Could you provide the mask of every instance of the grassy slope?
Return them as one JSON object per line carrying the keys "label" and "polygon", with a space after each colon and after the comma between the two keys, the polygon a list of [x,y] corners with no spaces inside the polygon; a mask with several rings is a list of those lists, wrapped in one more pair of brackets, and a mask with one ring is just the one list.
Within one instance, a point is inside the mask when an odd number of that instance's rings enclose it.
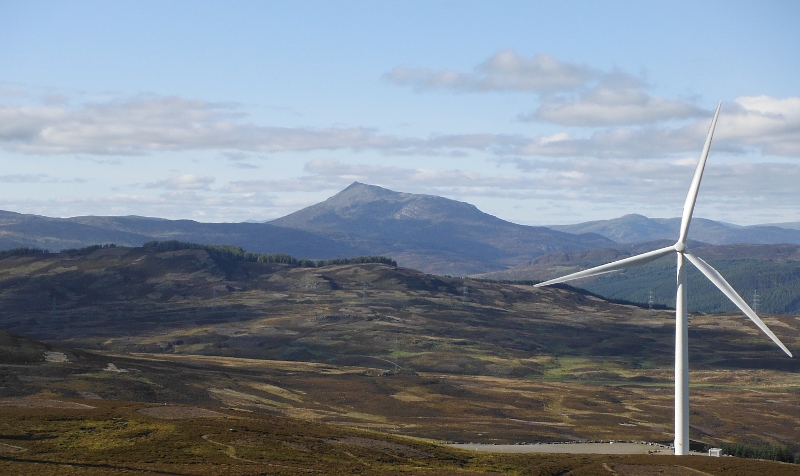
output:
{"label": "grassy slope", "polygon": [[[522,426],[527,435],[549,433],[566,440],[569,432],[614,428],[615,419],[628,422],[637,411],[647,420],[664,413],[669,396],[639,388],[436,375],[390,374],[381,378],[368,373],[373,369],[300,363],[185,356],[111,356],[51,347],[0,333],[2,348],[33,356],[39,361],[0,366],[0,467],[2,474],[292,474],[320,472],[326,474],[568,474],[649,474],[693,474],[686,467],[716,475],[773,474],[800,474],[800,466],[725,458],[581,455],[500,455],[468,453],[389,433],[430,435],[441,439],[449,432],[473,436],[508,433],[513,425],[510,415],[528,419]],[[785,398],[767,390],[755,398],[737,388],[734,398],[741,414],[749,412],[765,398]],[[41,351],[64,354],[60,361],[44,362]],[[631,426],[624,426],[628,438],[650,436]],[[695,408],[695,422],[706,413],[704,402]],[[718,420],[704,424],[722,428]],[[118,371],[104,370],[112,362]]]}
{"label": "grassy slope", "polygon": [[[26,374],[14,366],[4,367],[4,396],[12,397],[50,391],[60,398],[83,398],[87,391],[106,399],[233,407],[314,421],[445,440],[501,442],[606,439],[671,440],[672,398],[672,317],[559,290],[469,282],[465,300],[462,280],[428,276],[411,270],[375,264],[303,269],[211,259],[203,250],[157,253],[120,248],[100,250],[88,255],[27,256],[2,260],[0,299],[2,325],[21,333],[117,354],[98,357],[76,352],[69,367],[47,362]],[[740,317],[694,316],[691,325],[692,405],[692,438],[710,443],[729,441],[798,444],[794,429],[800,425],[800,388],[796,361],[784,358]],[[787,316],[766,320],[791,348],[797,349],[798,321]],[[108,361],[131,372],[105,372]],[[153,361],[131,356],[130,352],[146,352]],[[41,347],[30,355],[41,359]]]}
{"label": "grassy slope", "polygon": [[38,408],[38,412],[17,408],[1,409],[4,418],[0,424],[0,470],[5,474],[63,474],[76,475],[143,474],[203,475],[214,474],[247,475],[337,474],[426,475],[515,474],[524,475],[602,475],[613,474],[630,475],[653,474],[688,474],[737,475],[760,474],[765,476],[800,474],[800,467],[762,461],[693,457],[649,456],[472,454],[418,441],[264,415],[244,415],[229,411],[216,412],[219,417],[165,420],[142,414],[153,407],[123,402],[95,402],[94,408],[77,410]]}

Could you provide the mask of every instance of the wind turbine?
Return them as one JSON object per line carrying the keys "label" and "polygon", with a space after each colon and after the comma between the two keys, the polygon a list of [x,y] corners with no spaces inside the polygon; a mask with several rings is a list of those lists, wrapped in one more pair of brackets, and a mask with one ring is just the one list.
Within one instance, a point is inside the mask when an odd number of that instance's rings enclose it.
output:
{"label": "wind turbine", "polygon": [[740,296],[720,274],[717,270],[700,258],[689,253],[685,244],[701,180],[721,105],[720,101],[714,116],[684,204],[679,237],[674,245],[613,262],[540,283],[534,286],[539,287],[594,276],[644,264],[669,254],[675,253],[677,257],[676,333],[675,348],[675,430],[674,455],[689,455],[689,383],[688,360],[688,331],[686,279],[684,268],[684,258],[690,262],[718,288],[777,345],[791,358],[792,354]]}

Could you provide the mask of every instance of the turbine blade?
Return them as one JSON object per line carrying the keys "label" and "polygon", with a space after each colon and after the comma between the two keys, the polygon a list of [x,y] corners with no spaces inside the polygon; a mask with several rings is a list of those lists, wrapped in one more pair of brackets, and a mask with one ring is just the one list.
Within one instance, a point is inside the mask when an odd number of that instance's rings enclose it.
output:
{"label": "turbine blade", "polygon": [[540,287],[570,281],[577,279],[594,276],[611,272],[634,266],[642,265],[670,253],[676,252],[674,246],[671,246],[645,253],[606,264],[543,282],[535,285],[535,287]]}
{"label": "turbine blade", "polygon": [[678,243],[685,243],[689,228],[699,188],[711,143],[713,134],[722,102],[720,102],[717,108],[714,116],[698,163],[686,198],[683,211],[679,238]]}
{"label": "turbine blade", "polygon": [[696,267],[715,285],[738,307],[776,344],[788,355],[792,358],[792,354],[786,347],[756,314],[744,300],[719,273],[719,272],[699,257],[694,256],[688,253],[683,254]]}

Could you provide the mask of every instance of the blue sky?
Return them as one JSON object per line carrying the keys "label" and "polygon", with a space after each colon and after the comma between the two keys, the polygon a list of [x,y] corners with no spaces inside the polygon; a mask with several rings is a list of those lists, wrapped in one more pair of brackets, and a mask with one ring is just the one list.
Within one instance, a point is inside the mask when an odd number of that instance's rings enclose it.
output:
{"label": "blue sky", "polygon": [[36,2],[0,2],[0,209],[53,216],[130,214],[217,222],[273,219],[329,197],[355,180],[406,192],[433,194],[473,203],[486,212],[523,224],[562,224],[639,213],[654,217],[677,217],[715,105],[722,100],[722,112],[695,214],[741,224],[800,221],[800,28],[799,2],[366,2]]}

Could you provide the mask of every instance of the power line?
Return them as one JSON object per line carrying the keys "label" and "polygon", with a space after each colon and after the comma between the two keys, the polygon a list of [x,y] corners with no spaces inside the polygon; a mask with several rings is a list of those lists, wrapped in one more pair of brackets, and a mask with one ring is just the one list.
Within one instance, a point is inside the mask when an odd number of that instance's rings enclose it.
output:
{"label": "power line", "polygon": [[760,303],[760,297],[756,289],[753,291],[752,306],[754,313],[758,313],[758,311]]}

